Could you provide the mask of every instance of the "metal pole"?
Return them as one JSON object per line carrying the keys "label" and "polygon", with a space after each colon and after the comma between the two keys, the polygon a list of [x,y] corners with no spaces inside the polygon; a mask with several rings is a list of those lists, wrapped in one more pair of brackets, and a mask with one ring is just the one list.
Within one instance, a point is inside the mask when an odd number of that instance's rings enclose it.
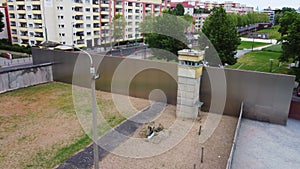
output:
{"label": "metal pole", "polygon": [[93,140],[94,140],[93,144],[94,162],[94,167],[95,169],[99,169],[99,159],[98,148],[97,141],[98,137],[97,128],[97,122],[96,105],[95,87],[95,79],[97,78],[96,76],[95,69],[92,64],[90,70],[91,71],[92,81],[91,80],[92,96],[92,109],[93,127]]}
{"label": "metal pole", "polygon": [[105,43],[104,41],[104,48],[106,52],[106,32],[107,28],[104,33],[104,39]]}
{"label": "metal pole", "polygon": [[270,72],[272,72],[273,59],[270,59]]}
{"label": "metal pole", "polygon": [[[91,77],[92,101],[92,115],[93,121],[92,119],[93,135],[93,144],[94,162],[94,169],[99,169],[99,155],[97,142],[98,138],[97,123],[96,105],[95,85],[95,80],[100,77],[99,76],[96,72],[94,66],[92,56],[87,52],[86,51],[74,46],[70,46],[72,47],[77,49],[89,56],[90,62],[90,69]],[[65,46],[69,46],[70,45],[63,45]]]}

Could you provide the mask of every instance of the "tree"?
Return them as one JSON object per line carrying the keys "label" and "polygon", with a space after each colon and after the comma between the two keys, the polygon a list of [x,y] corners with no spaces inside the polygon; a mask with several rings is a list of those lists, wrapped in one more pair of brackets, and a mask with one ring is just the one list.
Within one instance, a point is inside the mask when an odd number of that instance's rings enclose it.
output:
{"label": "tree", "polygon": [[[172,60],[177,60],[177,52],[182,49],[186,48],[186,38],[184,34],[184,29],[187,24],[185,20],[181,17],[164,13],[163,14],[155,17],[152,15],[147,15],[144,20],[140,25],[140,30],[145,36],[146,43],[148,43],[149,47],[153,49],[153,52],[155,56],[161,59],[166,59],[167,61]],[[173,53],[173,55],[163,54],[158,50],[154,49],[162,49]]]}
{"label": "tree", "polygon": [[212,14],[206,20],[203,26],[202,32],[203,30],[203,32],[211,42],[214,46],[220,57],[222,64],[226,63],[232,65],[236,63],[236,59],[235,56],[237,48],[240,43],[240,39],[238,35],[237,29],[236,27],[227,15],[225,11],[222,7],[217,7],[212,10]]}
{"label": "tree", "polygon": [[275,24],[279,24],[280,19],[281,19],[286,12],[295,12],[297,11],[293,8],[288,7],[284,7],[281,9],[275,10]]}
{"label": "tree", "polygon": [[211,11],[205,8],[195,8],[194,11],[195,14],[203,14],[201,13],[209,14],[210,12]]}
{"label": "tree", "polygon": [[4,27],[5,27],[5,25],[2,20],[3,20],[4,15],[1,11],[0,13],[0,32],[2,32]]}
{"label": "tree", "polygon": [[294,12],[286,12],[280,20],[280,27],[278,31],[281,33],[281,39],[283,52],[281,57],[279,58],[283,61],[288,61],[291,57],[295,62],[296,60],[300,61],[300,16],[298,13]]}
{"label": "tree", "polygon": [[177,4],[174,10],[175,14],[178,16],[183,16],[184,14],[184,9],[183,5],[179,3],[180,4]]}
{"label": "tree", "polygon": [[119,42],[121,38],[123,38],[124,31],[126,26],[126,21],[124,17],[124,16],[119,13],[117,13],[114,18],[113,21],[113,30],[114,28],[113,35],[114,39],[118,41],[118,45],[119,47]]}

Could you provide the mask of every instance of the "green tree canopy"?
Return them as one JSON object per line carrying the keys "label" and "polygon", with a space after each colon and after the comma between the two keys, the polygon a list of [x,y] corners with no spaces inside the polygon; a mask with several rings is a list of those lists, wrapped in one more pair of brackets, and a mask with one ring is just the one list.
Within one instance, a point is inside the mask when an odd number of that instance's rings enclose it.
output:
{"label": "green tree canopy", "polygon": [[180,4],[177,4],[174,10],[175,14],[178,16],[183,16],[184,14],[184,9],[183,5],[179,3]]}
{"label": "green tree canopy", "polygon": [[5,27],[5,25],[2,20],[3,20],[4,15],[1,11],[0,13],[0,32],[2,32],[4,27]]}
{"label": "green tree canopy", "polygon": [[175,55],[169,55],[163,54],[157,50],[153,50],[155,56],[162,59],[171,60],[177,60],[177,52],[182,49],[186,48],[186,38],[184,34],[184,29],[187,22],[181,17],[164,13],[162,15],[156,16],[151,15],[147,15],[144,20],[140,25],[140,30],[145,36],[146,43],[148,43],[149,47],[155,49],[160,49],[168,51]]}
{"label": "green tree canopy", "polygon": [[249,12],[251,13],[243,14],[238,14],[230,13],[232,14],[227,14],[230,19],[233,23],[235,25],[239,27],[241,27],[252,24],[265,22],[269,22],[269,16],[267,14],[263,13]]}
{"label": "green tree canopy", "polygon": [[300,62],[300,14],[299,14],[295,12],[286,12],[280,20],[280,26],[279,31],[281,34],[281,38],[283,53],[280,59],[284,61],[288,61],[290,57],[291,58],[295,61],[295,60],[299,60]]}
{"label": "green tree canopy", "polygon": [[126,21],[124,17],[124,16],[119,13],[117,13],[113,19],[113,36],[115,40],[118,40],[118,45],[119,47],[119,42],[121,38],[123,38],[124,33],[126,25]]}
{"label": "green tree canopy", "polygon": [[214,46],[220,57],[222,64],[226,63],[231,65],[236,63],[236,59],[235,56],[237,48],[240,43],[240,39],[238,35],[236,26],[234,25],[232,21],[228,16],[225,11],[222,7],[217,7],[212,10],[212,14],[206,20],[203,26],[202,32],[203,30],[203,32],[211,42]]}

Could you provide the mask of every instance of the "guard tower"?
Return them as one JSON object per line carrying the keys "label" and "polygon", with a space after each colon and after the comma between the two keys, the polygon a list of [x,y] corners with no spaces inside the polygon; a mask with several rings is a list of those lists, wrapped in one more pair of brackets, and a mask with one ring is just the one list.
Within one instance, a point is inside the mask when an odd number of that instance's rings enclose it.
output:
{"label": "guard tower", "polygon": [[177,103],[176,116],[182,118],[190,118],[194,119],[200,116],[200,109],[203,103],[199,102],[200,79],[202,74],[203,62],[205,51],[199,51],[187,49],[183,49],[185,50],[178,51],[179,57],[178,56],[179,61],[178,70],[178,82]]}

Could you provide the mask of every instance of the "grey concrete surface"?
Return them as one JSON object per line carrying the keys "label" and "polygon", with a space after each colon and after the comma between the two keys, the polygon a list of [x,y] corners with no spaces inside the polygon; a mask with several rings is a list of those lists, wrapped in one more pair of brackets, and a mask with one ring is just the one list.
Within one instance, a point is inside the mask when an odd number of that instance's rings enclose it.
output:
{"label": "grey concrete surface", "polygon": [[292,119],[288,119],[287,126],[278,125],[262,122],[255,121],[243,118],[237,142],[236,150],[234,154],[233,161],[232,169],[300,169],[300,121]]}
{"label": "grey concrete surface", "polygon": [[43,64],[39,65],[30,65],[14,66],[0,69],[0,93],[17,89],[30,86],[39,84],[53,81],[52,70],[52,65],[48,64]]}
{"label": "grey concrete surface", "polygon": [[[99,159],[102,159],[114,149],[128,139],[131,134],[132,134],[140,127],[146,122],[152,121],[156,117],[166,108],[166,104],[161,102],[156,102],[145,109],[139,112],[131,118],[123,122],[119,125],[112,129],[102,136],[97,141],[98,148],[99,154]],[[64,162],[57,166],[56,169],[68,169],[72,168],[81,169],[87,169],[92,167],[93,163],[93,149],[92,144],[87,147],[71,157]]]}

